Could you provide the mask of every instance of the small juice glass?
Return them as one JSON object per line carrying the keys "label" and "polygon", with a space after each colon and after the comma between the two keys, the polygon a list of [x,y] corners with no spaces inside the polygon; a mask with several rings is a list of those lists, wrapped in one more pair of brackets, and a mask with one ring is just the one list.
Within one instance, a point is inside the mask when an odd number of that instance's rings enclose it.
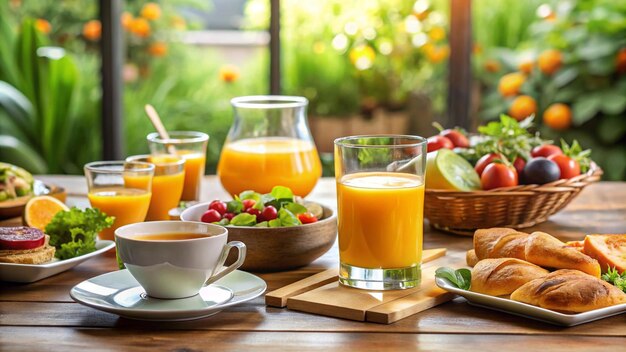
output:
{"label": "small juice glass", "polygon": [[84,170],[88,186],[88,198],[92,207],[99,209],[108,215],[115,217],[114,225],[110,228],[103,230],[99,235],[100,239],[109,240],[114,240],[114,230],[121,226],[144,221],[150,204],[152,179],[155,167],[153,164],[141,162],[109,161],[86,163]]}
{"label": "small juice glass", "polygon": [[[125,161],[130,162],[138,161],[150,163],[155,165],[154,176],[152,180],[152,195],[147,215],[145,221],[170,220],[169,211],[177,207],[180,201],[183,189],[185,177],[185,159],[177,155],[167,154],[161,155],[140,155],[128,157]],[[144,182],[140,178],[136,182]],[[132,181],[127,178],[127,182]]]}
{"label": "small juice glass", "polygon": [[426,158],[426,141],[423,137],[398,135],[383,135],[379,136],[351,136],[335,140],[335,170],[337,186],[339,249],[340,253],[340,271],[339,280],[341,284],[357,288],[378,290],[403,289],[419,286],[421,279],[421,267],[423,234],[424,178]]}
{"label": "small juice glass", "polygon": [[151,153],[155,155],[170,154],[175,154],[180,156],[185,159],[185,180],[181,200],[186,201],[197,201],[200,197],[201,185],[205,170],[206,156],[207,146],[209,138],[207,134],[201,132],[187,131],[173,131],[168,134],[170,138],[166,139],[161,138],[158,133],[152,133],[147,136]]}

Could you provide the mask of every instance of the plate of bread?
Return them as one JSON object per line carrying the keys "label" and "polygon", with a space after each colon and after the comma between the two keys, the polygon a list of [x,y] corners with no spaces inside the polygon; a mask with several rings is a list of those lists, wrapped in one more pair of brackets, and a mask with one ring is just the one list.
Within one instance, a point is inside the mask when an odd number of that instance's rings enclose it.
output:
{"label": "plate of bread", "polygon": [[470,304],[563,326],[574,326],[626,312],[626,274],[618,274],[626,272],[626,235],[589,235],[582,241],[565,243],[544,232],[534,232],[530,234],[507,228],[478,229],[474,235],[474,248],[467,252],[467,264],[473,269],[459,269],[466,271],[462,275],[448,269],[449,275],[437,275],[436,284],[441,288],[464,297]]}
{"label": "plate of bread", "polygon": [[104,240],[96,241],[95,250],[86,254],[63,260],[55,258],[56,248],[49,244],[50,236],[35,228],[22,226],[18,227],[0,227],[0,281],[8,281],[26,283],[34,282],[67,270],[79,264],[92,257],[107,251],[115,246],[114,242]]}

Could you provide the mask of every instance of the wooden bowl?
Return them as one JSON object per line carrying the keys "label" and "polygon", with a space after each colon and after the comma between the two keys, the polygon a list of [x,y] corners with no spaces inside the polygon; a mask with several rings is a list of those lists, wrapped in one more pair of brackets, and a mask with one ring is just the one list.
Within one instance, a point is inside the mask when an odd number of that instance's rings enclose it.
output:
{"label": "wooden bowl", "polygon": [[[247,251],[246,259],[241,269],[249,271],[264,272],[284,271],[307,265],[328,251],[334,244],[337,233],[337,221],[336,216],[330,208],[323,206],[324,213],[322,219],[314,223],[299,226],[272,228],[227,226],[229,241],[234,240],[246,243]],[[199,221],[203,213],[208,209],[209,202],[198,204],[187,209],[181,214],[181,221]],[[231,253],[226,263],[234,262],[236,253]]]}
{"label": "wooden bowl", "polygon": [[[29,195],[1,202],[0,203],[0,220],[18,217],[22,216],[26,204],[33,196],[33,195]],[[50,184],[46,184],[36,179],[34,182],[34,196],[49,195],[65,202],[67,194],[64,188]]]}

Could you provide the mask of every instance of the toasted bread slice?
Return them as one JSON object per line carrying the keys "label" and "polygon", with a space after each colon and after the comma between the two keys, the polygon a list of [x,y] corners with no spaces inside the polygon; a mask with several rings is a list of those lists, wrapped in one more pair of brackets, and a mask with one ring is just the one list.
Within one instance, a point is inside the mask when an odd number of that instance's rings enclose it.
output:
{"label": "toasted bread slice", "polygon": [[49,246],[45,246],[35,251],[31,251],[27,253],[20,253],[0,256],[0,262],[8,263],[27,264],[40,264],[48,262],[53,259],[55,252],[55,247]]}
{"label": "toasted bread slice", "polygon": [[30,249],[26,249],[18,250],[14,249],[8,250],[0,250],[0,257],[5,256],[17,254],[24,254],[29,253],[36,252],[48,246],[50,237],[49,235],[45,235],[45,239],[44,244],[38,247]]}
{"label": "toasted bread slice", "polygon": [[589,256],[597,260],[600,264],[602,272],[606,272],[609,267],[614,268],[620,273],[626,271],[626,234],[617,234],[613,235],[588,235],[585,239],[583,252]]}

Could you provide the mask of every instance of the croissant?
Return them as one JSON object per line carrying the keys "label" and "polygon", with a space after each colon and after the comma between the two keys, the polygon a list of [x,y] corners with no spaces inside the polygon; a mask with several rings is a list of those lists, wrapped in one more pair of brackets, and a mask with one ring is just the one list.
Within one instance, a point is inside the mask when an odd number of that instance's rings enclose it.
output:
{"label": "croissant", "polygon": [[549,309],[567,313],[579,313],[623,303],[626,303],[626,294],[612,285],[602,280],[577,270],[562,269],[551,273],[544,277],[533,280],[521,286],[511,294],[511,299],[517,301]]}
{"label": "croissant", "polygon": [[468,250],[466,254],[466,262],[468,266],[473,267],[479,262],[479,260],[474,249],[470,249],[472,250]]}
{"label": "croissant", "polygon": [[474,235],[474,250],[478,259],[493,258],[514,258],[521,259],[540,266],[561,269],[574,269],[582,271],[596,277],[600,277],[600,267],[597,260],[567,245],[549,234],[541,232],[536,232],[529,234],[506,228],[478,229]]}
{"label": "croissant", "polygon": [[513,258],[498,258],[496,259],[484,259],[478,262],[472,270],[471,283],[471,291],[496,296],[508,295],[529,281],[546,276],[550,272],[538,266],[522,260]]}

